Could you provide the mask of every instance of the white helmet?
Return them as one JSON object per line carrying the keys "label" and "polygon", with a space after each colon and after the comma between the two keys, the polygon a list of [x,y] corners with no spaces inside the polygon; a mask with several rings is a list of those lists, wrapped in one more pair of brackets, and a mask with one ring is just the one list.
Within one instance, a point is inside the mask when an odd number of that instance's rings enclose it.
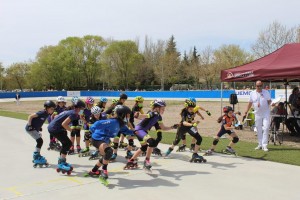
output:
{"label": "white helmet", "polygon": [[91,113],[95,115],[98,114],[102,113],[101,112],[101,108],[97,106],[93,106],[91,109]]}
{"label": "white helmet", "polygon": [[66,102],[64,97],[62,96],[58,96],[57,99],[58,104],[60,102]]}

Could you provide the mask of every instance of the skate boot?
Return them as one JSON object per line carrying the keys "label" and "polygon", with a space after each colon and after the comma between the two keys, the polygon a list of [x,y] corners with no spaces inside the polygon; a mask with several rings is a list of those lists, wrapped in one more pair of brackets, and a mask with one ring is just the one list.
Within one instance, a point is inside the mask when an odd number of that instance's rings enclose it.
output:
{"label": "skate boot", "polygon": [[69,152],[68,150],[68,155],[72,155],[76,152],[74,152],[74,147],[73,144],[70,148]]}
{"label": "skate boot", "polygon": [[34,163],[33,167],[36,168],[37,166],[41,167],[44,166],[48,167],[49,163],[48,165],[46,158],[45,160],[45,157],[41,156],[40,153],[41,152],[34,152],[33,154],[33,158],[32,162]]}
{"label": "skate boot", "polygon": [[195,144],[191,144],[190,151],[193,152],[195,148]]}
{"label": "skate boot", "polygon": [[95,172],[94,173],[91,169],[91,171],[84,175],[85,177],[89,176],[94,177],[99,177],[101,173],[101,172],[102,171],[98,170]]}
{"label": "skate boot", "polygon": [[202,163],[200,162],[205,162],[203,163],[207,162],[207,160],[203,158],[204,157],[197,154],[198,153],[193,153],[192,158],[191,157],[190,162],[195,162],[195,163],[197,162]]}
{"label": "skate boot", "polygon": [[99,178],[100,182],[101,182],[106,186],[109,184],[107,178],[108,180],[108,171],[106,170],[102,170],[100,175]]}
{"label": "skate boot", "polygon": [[120,142],[119,147],[120,148],[124,148],[128,146],[128,144],[123,142]]}
{"label": "skate boot", "polygon": [[234,148],[233,150],[230,146],[227,146],[225,150],[223,152],[227,154],[231,154],[236,156],[237,155],[235,151],[234,152]]}
{"label": "skate boot", "polygon": [[151,172],[151,168],[152,166],[149,160],[145,160],[144,162],[143,169],[147,172]]}
{"label": "skate boot", "polygon": [[127,159],[131,159],[131,158],[133,155],[134,154],[130,151],[127,151],[126,154],[125,158]]}
{"label": "skate boot", "polygon": [[84,148],[86,149],[81,150],[81,151],[78,156],[81,157],[86,157],[91,155],[89,149],[89,147]]}
{"label": "skate boot", "polygon": [[155,147],[153,150],[152,154],[155,155],[157,155],[162,156],[161,151],[159,148]]}
{"label": "skate boot", "polygon": [[55,144],[54,148],[56,151],[60,151],[62,148],[62,147],[59,142],[55,142],[54,144]]}
{"label": "skate boot", "polygon": [[110,162],[112,162],[116,160],[117,156],[116,152],[115,154],[114,152],[113,155],[111,157]]}
{"label": "skate boot", "polygon": [[215,150],[213,149],[209,149],[203,154],[206,156],[213,155],[214,152],[215,154]]}
{"label": "skate boot", "polygon": [[129,160],[126,164],[123,169],[125,170],[128,169],[134,169],[138,167],[137,160]]}
{"label": "skate boot", "polygon": [[49,148],[48,146],[47,150],[55,150],[56,146],[56,144],[55,140],[53,141],[52,139],[49,144]]}
{"label": "skate boot", "polygon": [[99,151],[94,151],[89,158],[89,160],[95,160],[99,158]]}
{"label": "skate boot", "polygon": [[80,145],[78,145],[76,146],[77,152],[78,153],[82,152],[81,151],[81,149]]}
{"label": "skate boot", "polygon": [[165,154],[165,157],[168,157],[171,153],[173,150],[172,148],[169,148]]}
{"label": "skate boot", "polygon": [[181,144],[183,145],[179,146],[179,149],[178,147],[177,152],[184,152],[185,150],[186,145],[185,144]]}
{"label": "skate boot", "polygon": [[66,162],[66,158],[62,158],[60,157],[58,161],[58,165],[56,171],[59,172],[61,171],[63,174],[67,173],[67,175],[70,175],[72,170],[73,170],[73,168],[70,164]]}

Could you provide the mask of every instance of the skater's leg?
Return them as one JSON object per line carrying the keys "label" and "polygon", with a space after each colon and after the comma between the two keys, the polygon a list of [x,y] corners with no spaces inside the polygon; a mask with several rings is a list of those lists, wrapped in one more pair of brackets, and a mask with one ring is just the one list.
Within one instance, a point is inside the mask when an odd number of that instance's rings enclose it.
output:
{"label": "skater's leg", "polygon": [[80,146],[80,141],[81,137],[80,132],[82,130],[78,129],[77,130],[75,135],[76,139],[76,142],[77,146]]}
{"label": "skater's leg", "polygon": [[228,146],[232,148],[239,140],[239,139],[236,133],[232,133],[229,135],[233,138],[232,139],[229,144]]}
{"label": "skater's leg", "polygon": [[196,141],[195,146],[195,148],[193,152],[196,153],[198,153],[200,146],[202,142],[202,138],[198,132],[197,133],[197,129],[193,129],[195,128],[193,126],[188,132],[195,140]]}

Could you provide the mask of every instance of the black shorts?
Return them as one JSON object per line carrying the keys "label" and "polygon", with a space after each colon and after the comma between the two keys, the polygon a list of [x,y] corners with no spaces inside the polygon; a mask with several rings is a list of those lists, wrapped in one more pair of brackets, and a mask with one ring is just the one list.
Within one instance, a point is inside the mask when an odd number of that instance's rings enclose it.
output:
{"label": "black shorts", "polygon": [[100,140],[94,140],[92,137],[91,141],[92,139],[91,143],[95,148],[99,149],[99,148],[102,143],[106,143],[104,141]]}

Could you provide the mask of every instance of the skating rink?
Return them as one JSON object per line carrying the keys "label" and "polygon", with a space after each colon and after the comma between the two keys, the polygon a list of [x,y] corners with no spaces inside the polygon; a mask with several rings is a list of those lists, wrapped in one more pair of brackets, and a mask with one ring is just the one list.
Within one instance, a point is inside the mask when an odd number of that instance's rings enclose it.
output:
{"label": "skating rink", "polygon": [[[43,132],[44,145],[41,153],[51,165],[47,168],[33,168],[32,155],[36,142],[23,130],[27,121],[0,117],[1,152],[0,173],[0,199],[26,199],[30,200],[63,199],[98,199],[131,200],[135,199],[148,200],[157,200],[161,199],[168,200],[186,199],[191,200],[208,200],[212,199],[229,200],[237,199],[242,200],[285,200],[300,200],[300,167],[258,160],[219,154],[207,157],[208,162],[204,164],[188,162],[191,153],[187,152],[181,153],[174,152],[168,160],[155,156],[152,160],[154,174],[148,175],[141,168],[144,158],[140,156],[139,163],[140,168],[135,170],[122,170],[126,162],[124,157],[125,151],[119,149],[117,161],[108,165],[110,183],[107,188],[99,182],[98,178],[83,177],[84,173],[92,169],[96,161],[85,158],[79,158],[77,154],[68,157],[67,161],[74,166],[74,171],[70,176],[55,172],[59,152],[53,151],[48,151],[49,135],[45,125]],[[165,152],[168,146],[160,144],[160,148]]]}

